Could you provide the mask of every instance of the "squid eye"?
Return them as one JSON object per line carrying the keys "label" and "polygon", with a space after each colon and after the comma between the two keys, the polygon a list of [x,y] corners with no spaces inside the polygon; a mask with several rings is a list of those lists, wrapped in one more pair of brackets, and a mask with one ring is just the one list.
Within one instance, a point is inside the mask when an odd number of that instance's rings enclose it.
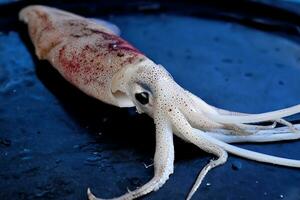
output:
{"label": "squid eye", "polygon": [[136,93],[135,96],[136,100],[143,105],[147,104],[148,102],[149,104],[149,94],[146,92],[142,92],[140,93]]}

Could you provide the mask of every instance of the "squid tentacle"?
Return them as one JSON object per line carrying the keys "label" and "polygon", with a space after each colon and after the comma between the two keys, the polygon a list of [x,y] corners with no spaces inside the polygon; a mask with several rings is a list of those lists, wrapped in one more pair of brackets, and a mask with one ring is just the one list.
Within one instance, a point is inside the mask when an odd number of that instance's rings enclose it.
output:
{"label": "squid tentacle", "polygon": [[[223,148],[227,151],[235,155],[260,162],[275,164],[284,166],[300,168],[300,161],[291,159],[283,158],[255,152],[230,145],[209,135],[200,130],[194,129],[194,130],[198,137],[203,136],[208,140],[213,143],[218,145]],[[257,134],[245,136],[228,136],[219,134],[217,137],[225,140],[231,142],[247,141],[251,141],[251,140],[260,142],[267,141],[274,141],[287,140],[300,139],[300,135],[293,133],[294,136],[291,135],[291,133],[285,133],[279,134],[283,129],[278,128],[277,132],[276,129],[264,130],[261,131],[262,134]],[[287,109],[288,112],[292,112],[293,108],[300,106],[298,105]],[[215,115],[220,118],[225,117],[222,115]],[[272,111],[267,114],[271,115]],[[240,116],[243,117],[249,117],[248,115],[246,116]],[[234,116],[227,116],[230,117],[236,117]],[[276,110],[272,113],[277,112]]]}
{"label": "squid tentacle", "polygon": [[[275,128],[277,122],[275,122],[271,125],[267,125],[263,126],[259,125],[239,124],[221,124],[224,126],[220,129],[213,129],[214,131],[232,135],[251,135],[255,134],[260,130],[267,130]],[[199,126],[197,126],[195,127],[201,129],[200,123]],[[197,125],[199,124],[195,124]]]}
{"label": "squid tentacle", "polygon": [[260,125],[246,124],[240,123],[236,124],[232,123],[217,123],[214,121],[208,118],[202,113],[195,111],[195,109],[189,110],[191,109],[183,109],[183,113],[187,116],[188,116],[188,120],[192,125],[194,127],[203,130],[216,132],[231,135],[250,135],[254,134],[258,131],[261,130],[265,130],[274,129],[276,126],[278,122],[274,120],[273,124],[269,125]]}
{"label": "squid tentacle", "polygon": [[[161,112],[155,116],[156,130],[156,149],[154,159],[154,177],[147,183],[134,191],[129,192],[121,196],[116,198],[112,198],[112,200],[129,200],[138,198],[151,192],[159,189],[168,179],[169,175],[173,173],[174,155],[173,136],[172,127],[170,123],[166,119],[162,117]],[[87,192],[89,200],[103,200],[96,197],[91,193],[89,187]]]}
{"label": "squid tentacle", "polygon": [[[238,127],[243,130],[243,132],[235,133],[236,129],[228,129],[231,127],[227,127],[227,129],[223,128],[217,128],[209,130],[204,131],[207,132],[211,132],[229,136],[246,136],[255,135],[261,131],[268,130],[274,130],[275,127],[274,126],[275,122],[273,125],[266,126],[260,127],[261,126],[256,127],[255,125],[244,126],[244,125]],[[201,127],[196,125],[197,126],[193,126],[194,128],[201,129]],[[276,134],[277,132],[278,131],[273,132]],[[241,134],[241,133],[245,133],[246,134]]]}
{"label": "squid tentacle", "polygon": [[201,184],[206,175],[209,171],[209,170],[213,169],[213,168],[218,166],[224,164],[227,160],[228,155],[226,151],[225,151],[221,148],[219,148],[219,154],[217,159],[215,160],[210,160],[210,161],[200,172],[195,182],[186,199],[186,200],[190,200]]}
{"label": "squid tentacle", "polygon": [[198,135],[198,137],[205,138],[212,143],[218,145],[228,152],[233,154],[250,160],[254,160],[260,162],[273,164],[290,167],[300,168],[300,160],[297,160],[279,157],[261,153],[256,152],[231,145],[224,142],[215,138],[210,136],[211,135],[206,134],[200,130],[194,130],[195,136]]}
{"label": "squid tentacle", "polygon": [[[198,97],[193,94],[189,92],[188,94],[197,105],[201,107],[201,111],[214,119],[220,119],[221,117],[225,117],[221,120],[217,120],[217,122],[226,123],[253,123],[267,121],[275,121],[284,117],[287,117],[295,114],[300,113],[300,104],[286,108],[274,111],[257,114],[250,114],[246,113],[234,112],[218,108],[215,107],[208,104]],[[219,117],[214,118],[214,116],[218,116]]]}
{"label": "squid tentacle", "polygon": [[[221,149],[225,151],[244,158],[260,162],[274,164],[283,166],[300,168],[300,160],[296,160],[278,157],[248,150],[231,145],[217,139],[202,131],[197,129],[193,129],[188,122],[185,116],[178,109],[171,112],[169,116],[173,125],[177,130],[180,137],[188,138],[190,142],[196,145],[200,148],[206,151],[215,155],[219,156],[223,162],[219,162],[215,167],[222,164],[226,161],[226,155],[220,153],[217,155],[216,151]],[[198,177],[194,186],[189,194],[188,199],[192,196],[200,185],[202,180],[207,172],[213,168],[209,165],[200,172],[200,174]],[[293,135],[298,135],[297,133]]]}
{"label": "squid tentacle", "polygon": [[[253,142],[257,143],[270,142],[282,141],[289,140],[296,140],[300,139],[300,134],[291,132],[289,128],[285,127],[279,127],[281,128],[277,128],[270,130],[263,130],[259,131],[255,134],[251,135],[227,135],[222,133],[211,131],[206,131],[205,134],[207,134],[214,138],[222,141],[228,143],[236,143]],[[300,125],[298,124],[294,126],[297,128],[300,129]],[[198,129],[194,128],[194,131],[198,131]]]}
{"label": "squid tentacle", "polygon": [[193,129],[192,128],[184,116],[179,110],[180,109],[174,109],[176,110],[170,112],[169,115],[169,119],[170,117],[172,123],[176,130],[176,132],[175,132],[179,137],[188,138],[188,141],[194,144],[203,150],[216,156],[217,156],[217,160],[211,160],[200,172],[186,199],[190,200],[201,184],[204,178],[209,171],[214,168],[225,163],[227,161],[228,155],[226,151],[222,148],[215,144],[209,141],[202,137],[194,137]]}
{"label": "squid tentacle", "polygon": [[294,125],[295,124],[291,124],[293,123],[287,121],[283,119],[277,119],[276,122],[277,122],[288,127],[291,131],[295,133],[299,131],[299,130],[296,129]]}
{"label": "squid tentacle", "polygon": [[[280,118],[279,119],[271,120],[269,121],[273,121],[273,125],[267,126],[269,125],[262,125],[264,126],[258,125],[254,125],[240,124],[237,125],[241,126],[247,126],[252,127],[250,126],[257,127],[257,129],[264,129],[275,128],[278,122],[278,124],[281,124],[287,126],[294,132],[298,131],[294,128],[293,124],[284,119]],[[223,109],[217,108],[213,106],[211,107],[215,108],[221,115],[238,116],[243,116],[254,115],[256,114],[245,113],[230,111]]]}
{"label": "squid tentacle", "polygon": [[[300,105],[297,105],[292,107],[276,111],[266,112],[268,113],[255,114],[240,116],[230,116],[214,114],[209,113],[205,113],[206,116],[211,119],[217,122],[222,123],[253,123],[269,121],[275,121],[283,117],[287,117],[296,114],[300,112]],[[282,121],[280,122],[284,123],[286,122]]]}
{"label": "squid tentacle", "polygon": [[300,139],[300,134],[290,133],[280,133],[269,135],[271,134],[261,135],[249,135],[245,136],[237,135],[226,135],[218,133],[209,132],[205,132],[207,133],[211,136],[217,139],[227,143],[243,143],[247,142],[251,143],[252,142],[256,143],[273,142],[289,140],[296,140]]}
{"label": "squid tentacle", "polygon": [[[271,126],[275,125],[274,124],[270,126],[262,126],[246,124],[244,123],[255,123],[268,121],[272,121],[289,127],[292,132],[297,132],[298,130],[294,128],[293,124],[281,118],[286,117],[296,114],[300,112],[300,105],[298,105],[283,109],[264,113],[257,114],[253,114],[237,112],[230,111],[223,109],[217,108],[206,103],[200,98],[189,92],[188,94],[196,105],[201,107],[202,114],[216,122],[226,124],[235,124],[235,126],[247,129],[252,127],[255,129],[261,129],[276,128]],[[196,113],[199,115],[201,113]]]}
{"label": "squid tentacle", "polygon": [[263,130],[274,129],[276,126],[278,122],[276,121],[274,121],[273,124],[269,125],[259,125],[243,124],[237,124],[235,125],[243,129],[250,130]]}

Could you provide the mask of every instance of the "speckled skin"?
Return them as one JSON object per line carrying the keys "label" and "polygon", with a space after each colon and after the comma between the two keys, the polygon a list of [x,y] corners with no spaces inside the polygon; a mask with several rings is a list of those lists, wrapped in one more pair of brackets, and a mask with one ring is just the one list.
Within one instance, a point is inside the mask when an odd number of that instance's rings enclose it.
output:
{"label": "speckled skin", "polygon": [[[173,133],[184,140],[194,144],[203,150],[216,156],[216,160],[211,160],[201,171],[187,198],[191,199],[209,170],[222,164],[227,161],[227,152],[256,161],[300,168],[300,161],[275,157],[246,150],[227,144],[234,142],[264,142],[299,139],[298,129],[299,125],[295,126],[280,118],[299,113],[300,105],[272,112],[259,114],[247,114],[228,111],[216,108],[212,106],[180,87],[163,67],[154,63],[140,52],[107,28],[74,14],[43,6],[30,6],[23,9],[20,13],[20,19],[28,24],[30,36],[34,44],[38,58],[48,60],[67,80],[87,94],[107,103],[122,107],[135,106],[140,113],[146,113],[153,118],[156,126],[156,147],[154,159],[154,177],[147,183],[134,191],[113,199],[128,200],[138,198],[160,188],[168,179],[173,172],[174,154]],[[275,125],[267,126],[262,126],[247,124],[273,120]],[[148,93],[144,103],[138,100],[135,95]],[[99,200],[88,189],[88,199],[93,200]],[[275,128],[277,122],[287,126],[280,128]]]}
{"label": "speckled skin", "polygon": [[56,9],[43,6],[29,6],[22,10],[19,17],[28,24],[30,37],[35,47],[38,58],[48,60],[61,74],[65,78],[73,84],[89,95],[109,104],[118,105],[110,91],[112,76],[118,72],[122,68],[131,64],[136,64],[146,59],[144,55],[125,41],[119,37],[114,35],[109,29],[79,16]]}

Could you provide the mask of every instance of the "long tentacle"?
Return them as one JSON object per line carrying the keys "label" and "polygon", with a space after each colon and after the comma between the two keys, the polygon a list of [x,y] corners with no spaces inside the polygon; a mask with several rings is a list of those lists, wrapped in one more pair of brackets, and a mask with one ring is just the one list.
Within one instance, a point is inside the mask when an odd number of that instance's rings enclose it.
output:
{"label": "long tentacle", "polygon": [[[154,159],[154,177],[147,183],[141,187],[120,197],[114,198],[112,200],[129,200],[138,198],[146,194],[156,190],[160,188],[168,179],[169,175],[173,173],[174,151],[172,127],[165,117],[160,113],[155,115],[154,118],[156,125],[156,149]],[[100,198],[96,198],[91,192],[88,188],[88,196],[89,200],[101,200]]]}
{"label": "long tentacle", "polygon": [[277,119],[276,122],[277,122],[288,127],[291,131],[295,133],[298,132],[298,129],[295,128],[294,124],[291,123],[283,119]]}
{"label": "long tentacle", "polygon": [[[204,132],[210,136],[227,143],[239,143],[252,142],[257,143],[268,142],[272,142],[290,140],[296,140],[300,139],[300,134],[291,132],[289,128],[285,127],[275,128],[277,129],[267,130],[263,130],[259,131],[255,134],[251,135],[228,135],[221,133],[217,133],[212,131]],[[300,125],[295,125],[296,128],[300,129]],[[194,129],[194,131],[198,131],[198,129]]]}
{"label": "long tentacle", "polygon": [[[300,161],[298,160],[287,159],[255,152],[247,150],[237,147],[233,146],[215,138],[199,130],[193,132],[201,138],[205,137],[207,139],[211,142],[220,146],[230,153],[252,160],[256,160],[256,161],[275,164],[284,166],[300,168]],[[220,115],[215,112],[207,113],[212,119],[218,122],[233,123],[254,123],[258,121],[264,121],[275,120],[285,116],[288,116],[299,112],[300,104],[289,108],[271,112],[267,113],[250,115],[235,116],[231,115],[231,116]],[[268,140],[262,136],[258,138],[258,136],[253,139]],[[275,141],[275,137],[283,136],[281,135],[275,136],[275,133],[273,136],[269,136]],[[202,101],[202,104],[207,108],[209,105]],[[284,135],[285,138],[292,137],[289,135]],[[244,136],[248,139],[250,139],[250,136]],[[196,96],[189,95],[195,99]],[[237,135],[236,137],[240,140],[242,137],[242,135],[239,139]],[[228,139],[224,137],[226,136],[222,136],[223,139]],[[298,138],[298,134],[297,133],[295,137]],[[232,140],[234,139],[229,139]]]}
{"label": "long tentacle", "polygon": [[[255,125],[239,124],[238,125],[242,127],[243,126],[245,126],[246,130],[249,126],[249,128],[253,127],[260,130],[265,129],[275,128],[277,123],[280,124],[284,125],[289,127],[292,132],[297,132],[293,124],[281,118],[279,119],[272,120],[270,121],[274,121],[273,125],[269,126],[259,126]],[[212,107],[217,110],[218,113],[222,115],[239,116],[244,116],[251,115],[253,116],[254,114],[245,113],[229,111],[224,109],[217,108],[213,106]]]}
{"label": "long tentacle", "polygon": [[276,120],[281,118],[286,117],[299,113],[300,105],[297,105],[292,107],[275,111],[265,113],[248,115],[242,116],[230,116],[214,114],[209,113],[205,113],[205,117],[206,116],[214,121],[221,123],[254,123],[268,121],[276,121]]}
{"label": "long tentacle", "polygon": [[[201,107],[201,111],[208,117],[216,122],[223,123],[232,123],[236,124],[241,123],[254,123],[268,121],[275,121],[284,117],[287,117],[296,114],[300,112],[300,105],[291,106],[291,107],[274,111],[264,113],[256,114],[252,114],[233,112],[221,109],[218,109],[208,104],[196,96],[191,93],[188,93],[190,97],[194,100],[195,103]],[[227,114],[222,114],[221,116],[219,112]]]}
{"label": "long tentacle", "polygon": [[[247,133],[245,134],[241,134],[241,132],[237,133],[236,131],[237,129],[234,130],[229,127],[227,129],[221,128],[214,129],[208,130],[205,132],[210,132],[222,135],[227,135],[228,137],[233,136],[243,136],[245,137],[251,135],[255,135],[260,132],[264,130],[274,130],[275,126],[275,122],[274,124],[267,126],[259,127],[261,126],[255,127],[257,126],[252,127],[250,124],[249,127],[247,125],[243,126],[238,126],[238,128],[244,130],[244,133]],[[192,125],[194,126],[192,127],[202,130],[201,126],[196,126]],[[278,132],[276,131],[273,133],[275,134]],[[291,132],[290,130],[289,132]]]}
{"label": "long tentacle", "polygon": [[[252,135],[257,133],[258,131],[263,130],[271,130],[275,128],[277,124],[277,122],[275,122],[271,125],[262,125],[264,126],[258,125],[239,124],[223,124],[223,126],[222,128],[210,129],[214,132],[232,135]],[[195,124],[196,125],[195,128],[201,129],[201,123]],[[294,127],[293,130],[294,132]]]}
{"label": "long tentacle", "polygon": [[237,124],[237,126],[243,129],[250,130],[263,130],[274,129],[276,126],[278,122],[276,121],[274,121],[273,124],[269,125],[257,125],[241,124]]}
{"label": "long tentacle", "polygon": [[232,135],[251,135],[256,133],[257,131],[262,130],[266,130],[275,128],[277,124],[277,121],[274,121],[273,124],[269,125],[259,125],[245,124],[237,123],[239,124],[229,123],[218,123],[206,117],[203,113],[199,112],[191,111],[188,109],[184,110],[183,110],[185,115],[188,116],[188,120],[191,124],[194,127],[203,130],[209,130],[213,132],[215,132]]}
{"label": "long tentacle", "polygon": [[[192,141],[190,140],[197,142],[204,140],[211,144],[217,145],[221,147],[228,152],[229,152],[235,155],[260,162],[269,163],[283,166],[300,168],[300,160],[296,160],[278,157],[265,154],[252,151],[237,147],[226,143],[222,141],[210,136],[209,134],[205,134],[203,131],[199,130],[190,132],[189,127],[190,126],[183,115],[178,111],[177,112],[176,117],[180,117],[179,121],[184,121],[186,125],[185,126],[184,128],[188,130],[185,131],[186,135],[188,131],[189,135],[184,137],[190,141]],[[182,124],[181,122],[181,126],[183,126]]]}
{"label": "long tentacle", "polygon": [[216,160],[211,160],[200,172],[194,184],[187,197],[187,200],[190,200],[201,184],[204,178],[209,171],[210,170],[226,162],[228,157],[227,153],[224,149],[213,143],[207,140],[203,137],[194,137],[194,132],[192,128],[184,116],[178,109],[174,109],[169,113],[169,117],[176,131],[175,132],[178,136],[184,138],[190,142],[196,145],[201,149],[218,157]]}
{"label": "long tentacle", "polygon": [[214,153],[218,155],[218,158],[215,160],[210,160],[210,161],[200,172],[195,182],[186,199],[186,200],[190,200],[201,184],[204,178],[209,171],[209,170],[213,169],[213,168],[223,164],[227,161],[227,156],[228,158],[227,152],[222,149],[223,148],[217,147],[218,148],[214,149],[218,151]]}
{"label": "long tentacle", "polygon": [[300,160],[296,160],[278,157],[265,154],[252,151],[237,147],[226,143],[213,137],[208,134],[205,133],[200,130],[194,130],[195,138],[197,134],[199,138],[205,138],[209,141],[225,149],[226,151],[238,156],[252,160],[254,160],[260,162],[268,163],[273,164],[290,167],[300,168]]}
{"label": "long tentacle", "polygon": [[[225,130],[220,129],[214,130],[214,132],[220,132],[220,130],[222,130],[221,132],[232,135],[250,135],[254,134],[259,130],[266,130],[275,128],[277,124],[281,124],[286,126],[289,127],[290,131],[295,133],[300,131],[298,130],[297,130],[293,124],[281,118],[269,120],[274,122],[273,125],[261,126],[262,125],[243,124],[247,122],[243,121],[239,121],[239,123],[231,121],[229,123],[224,121],[223,122],[217,121],[214,122],[222,123],[224,126]],[[208,104],[202,100],[202,99],[187,91],[187,92],[189,96],[193,101],[196,105],[196,107],[200,107],[202,111],[204,107],[204,112],[197,112],[198,118],[202,115],[206,113],[210,113],[212,115],[219,115],[219,119],[220,118],[224,119],[227,116],[232,116],[236,117],[243,116],[251,116],[251,118],[255,118],[258,114],[254,114],[235,112],[217,108]],[[195,127],[201,129],[201,123],[199,122],[200,124],[195,123]],[[264,120],[257,120],[256,118],[256,123],[266,121]],[[230,126],[226,128],[227,124]],[[266,113],[263,113],[259,115],[262,115]],[[272,113],[277,112],[276,110]]]}

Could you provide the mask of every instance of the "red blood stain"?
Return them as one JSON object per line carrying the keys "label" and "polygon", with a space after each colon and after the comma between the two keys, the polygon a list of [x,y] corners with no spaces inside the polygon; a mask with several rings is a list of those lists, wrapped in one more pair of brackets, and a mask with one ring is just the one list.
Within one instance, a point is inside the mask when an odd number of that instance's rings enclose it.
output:
{"label": "red blood stain", "polygon": [[[99,75],[104,73],[107,75],[113,71],[112,67],[117,69],[129,63],[133,63],[138,55],[142,54],[142,53],[120,37],[107,33],[98,30],[90,29],[85,28],[86,33],[91,33],[82,35],[80,37],[87,37],[93,34],[100,35],[95,43],[86,44],[80,48],[69,44],[64,45],[59,51],[59,59],[60,65],[63,69],[65,77],[74,83],[76,83],[79,79],[83,81],[84,84],[88,84],[93,81],[101,82]],[[111,59],[115,59],[114,62],[117,66],[112,66],[105,63],[107,55],[109,55]],[[74,41],[76,45],[76,40],[81,41],[79,37],[76,37]]]}
{"label": "red blood stain", "polygon": [[65,74],[68,78],[72,80],[72,78],[74,75],[74,73],[78,73],[80,70],[80,63],[77,58],[73,55],[71,55],[69,59],[66,55],[66,45],[64,45],[59,51],[59,60],[60,64],[64,70]]}

